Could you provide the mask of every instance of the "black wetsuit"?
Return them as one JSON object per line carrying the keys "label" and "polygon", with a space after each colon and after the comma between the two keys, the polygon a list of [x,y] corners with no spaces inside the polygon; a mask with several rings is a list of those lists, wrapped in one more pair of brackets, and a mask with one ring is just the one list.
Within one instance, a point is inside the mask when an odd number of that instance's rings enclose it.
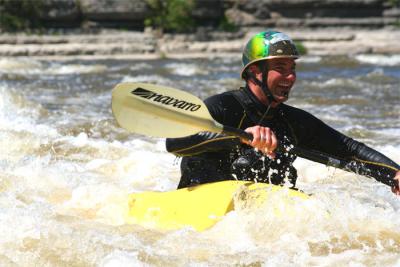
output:
{"label": "black wetsuit", "polygon": [[207,132],[202,132],[191,136],[180,138],[171,138],[166,140],[167,151],[171,152],[178,156],[182,156],[181,169],[182,176],[178,188],[199,184],[218,181],[235,179],[242,180],[253,180],[276,184],[283,184],[289,182],[294,188],[297,177],[297,173],[292,164],[296,157],[290,150],[291,146],[328,155],[338,159],[342,162],[340,168],[355,172],[372,177],[388,185],[394,186],[393,177],[400,166],[382,154],[338,132],[307,112],[285,104],[281,104],[276,108],[271,108],[266,116],[260,121],[267,107],[260,102],[247,87],[232,91],[213,96],[204,101],[213,118],[221,124],[242,129],[257,125],[268,127],[275,133],[284,152],[278,153],[274,161],[251,147],[244,144],[236,137]]}

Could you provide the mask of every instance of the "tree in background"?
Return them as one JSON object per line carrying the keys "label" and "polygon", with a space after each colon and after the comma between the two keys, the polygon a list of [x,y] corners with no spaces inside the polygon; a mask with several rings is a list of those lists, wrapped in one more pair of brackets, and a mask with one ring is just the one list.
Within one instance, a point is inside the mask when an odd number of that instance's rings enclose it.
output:
{"label": "tree in background", "polygon": [[14,32],[17,31],[38,28],[41,26],[40,19],[40,13],[42,5],[42,0],[36,0],[35,1],[29,0],[0,0],[0,27],[2,30]]}
{"label": "tree in background", "polygon": [[152,11],[152,15],[145,20],[145,25],[153,27],[162,31],[177,32],[189,32],[193,30],[195,26],[195,22],[192,16],[192,11],[194,8],[195,4],[194,0],[146,0],[148,4]]}

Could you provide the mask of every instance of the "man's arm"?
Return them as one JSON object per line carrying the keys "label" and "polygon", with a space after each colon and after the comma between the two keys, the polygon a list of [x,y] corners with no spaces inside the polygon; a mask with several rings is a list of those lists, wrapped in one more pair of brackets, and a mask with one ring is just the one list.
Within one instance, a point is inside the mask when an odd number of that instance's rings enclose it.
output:
{"label": "man's arm", "polygon": [[331,155],[347,162],[343,169],[357,173],[366,176],[371,177],[381,182],[390,186],[397,192],[399,191],[399,180],[395,179],[399,174],[400,166],[385,155],[362,143],[355,140],[340,133],[323,123],[316,128],[316,134],[319,138],[313,142],[313,146],[317,147],[322,152]]}
{"label": "man's arm", "polygon": [[395,192],[399,192],[400,166],[396,163],[386,156],[370,147],[347,136],[337,131],[309,113],[293,108],[291,117],[292,125],[298,139],[298,145],[303,148],[324,153],[338,159],[342,162],[339,167],[345,170],[350,171],[373,178],[392,187]]}
{"label": "man's arm", "polygon": [[[232,136],[226,136],[221,134],[209,132],[201,132],[197,134],[180,138],[170,138],[166,139],[166,150],[178,156],[191,156],[207,152],[228,151],[233,149],[240,145],[240,141],[239,138]],[[232,117],[231,111],[235,101],[233,97],[230,97],[225,94],[212,96],[204,101],[213,119],[225,125]]]}
{"label": "man's arm", "polygon": [[166,147],[167,151],[176,155],[177,156],[191,156],[202,153],[207,152],[214,152],[224,150],[231,150],[240,143],[238,138],[230,136],[225,136],[220,134],[208,132],[200,132],[200,133],[186,137],[178,138],[170,138],[166,139]]}

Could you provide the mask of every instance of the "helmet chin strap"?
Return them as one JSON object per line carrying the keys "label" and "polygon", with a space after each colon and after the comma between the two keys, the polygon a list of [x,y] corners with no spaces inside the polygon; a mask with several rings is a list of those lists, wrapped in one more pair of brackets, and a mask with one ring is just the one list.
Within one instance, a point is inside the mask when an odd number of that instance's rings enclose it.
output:
{"label": "helmet chin strap", "polygon": [[261,87],[264,93],[267,97],[269,104],[268,102],[269,107],[271,106],[272,102],[276,101],[272,93],[268,87],[267,83],[268,75],[267,70],[268,72],[268,63],[266,62],[261,66],[262,76],[262,80]]}
{"label": "helmet chin strap", "polygon": [[268,100],[268,105],[266,110],[260,120],[259,123],[260,124],[268,113],[274,101],[277,102],[272,93],[268,87],[267,83],[268,75],[267,76],[268,65],[266,61],[261,67],[262,77],[262,81],[256,78],[254,74],[252,73],[248,73],[250,79],[259,86],[260,86],[263,92],[266,96]]}

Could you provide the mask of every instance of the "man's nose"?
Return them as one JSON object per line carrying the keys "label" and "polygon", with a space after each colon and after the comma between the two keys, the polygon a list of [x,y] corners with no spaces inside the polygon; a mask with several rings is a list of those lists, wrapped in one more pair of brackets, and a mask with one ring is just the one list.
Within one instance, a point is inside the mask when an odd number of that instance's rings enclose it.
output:
{"label": "man's nose", "polygon": [[291,80],[295,80],[296,78],[296,73],[292,71],[290,73],[289,71],[286,75],[286,78]]}

